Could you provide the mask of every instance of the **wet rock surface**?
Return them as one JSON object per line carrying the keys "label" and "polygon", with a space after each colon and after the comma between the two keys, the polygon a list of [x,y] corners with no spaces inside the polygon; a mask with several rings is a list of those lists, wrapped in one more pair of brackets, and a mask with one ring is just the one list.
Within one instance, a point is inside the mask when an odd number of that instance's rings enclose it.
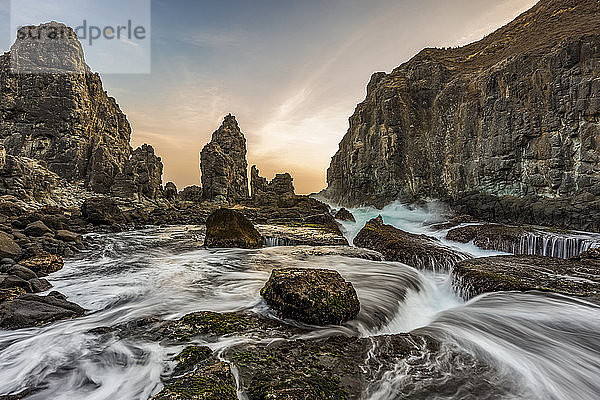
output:
{"label": "wet rock surface", "polygon": [[228,248],[232,247],[250,249],[262,248],[263,244],[263,238],[248,219],[242,214],[234,210],[226,209],[220,209],[213,213],[208,219],[206,225],[207,229],[206,234],[205,245],[210,248]]}
{"label": "wet rock surface", "polygon": [[463,297],[470,298],[487,292],[510,291],[544,291],[589,298],[598,298],[600,293],[600,268],[594,255],[568,260],[538,256],[504,256],[481,258],[465,260],[457,264],[452,271],[453,285],[458,292],[462,293]]}
{"label": "wet rock surface", "polygon": [[575,256],[595,245],[600,244],[600,237],[562,230],[527,226],[515,226],[492,224],[485,224],[481,225],[472,225],[451,229],[445,239],[462,243],[468,243],[472,241],[477,247],[487,250],[494,250],[521,255],[541,255],[562,258],[570,258]]}
{"label": "wet rock surface", "polygon": [[76,304],[71,302],[67,301],[65,296],[57,292],[52,292],[46,296],[39,296],[32,294],[25,294],[8,301],[0,302],[0,329],[18,329],[42,325],[63,319],[67,319],[82,316],[85,310]]}
{"label": "wet rock surface", "polygon": [[437,239],[423,235],[417,235],[408,233],[383,223],[381,216],[368,222],[365,226],[359,233],[354,240],[354,245],[380,252],[387,261],[394,261],[401,262],[416,268],[431,269],[435,270],[444,269],[450,270],[453,265],[461,260],[466,258],[466,256],[443,246]]}
{"label": "wet rock surface", "polygon": [[345,237],[339,232],[332,229],[328,226],[320,226],[317,224],[296,224],[297,226],[291,225],[257,225],[256,227],[263,237],[266,246],[337,246],[347,246],[348,243]]}
{"label": "wet rock surface", "polygon": [[360,304],[355,290],[350,282],[346,282],[338,272],[330,270],[294,268],[274,269],[269,279],[260,293],[268,305],[275,309],[281,317],[293,319],[309,324],[316,325],[341,324],[356,317],[360,310]]}

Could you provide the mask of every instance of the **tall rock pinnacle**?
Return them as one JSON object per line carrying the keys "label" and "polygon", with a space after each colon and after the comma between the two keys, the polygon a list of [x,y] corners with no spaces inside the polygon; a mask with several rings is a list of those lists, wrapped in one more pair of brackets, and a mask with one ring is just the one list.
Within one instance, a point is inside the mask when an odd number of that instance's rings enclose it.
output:
{"label": "tall rock pinnacle", "polygon": [[246,140],[238,125],[235,117],[229,114],[224,120],[220,128],[213,133],[211,142],[204,147],[201,153],[201,164],[203,197],[208,200],[222,202],[237,202],[248,198],[248,172]]}

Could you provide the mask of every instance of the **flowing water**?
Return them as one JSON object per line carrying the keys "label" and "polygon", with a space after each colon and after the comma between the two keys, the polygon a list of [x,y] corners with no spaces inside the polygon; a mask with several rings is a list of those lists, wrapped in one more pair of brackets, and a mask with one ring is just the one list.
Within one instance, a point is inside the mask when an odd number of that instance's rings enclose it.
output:
{"label": "flowing water", "polygon": [[[355,286],[361,303],[361,311],[357,319],[337,328],[315,328],[304,337],[320,337],[340,333],[365,337],[377,335],[417,331],[429,334],[449,346],[457,346],[496,368],[511,386],[501,398],[550,399],[597,399],[600,393],[600,307],[584,301],[535,293],[499,293],[480,296],[465,303],[452,291],[448,274],[419,271],[398,263],[372,261],[338,255],[334,250],[305,247],[273,247],[260,250],[207,250],[202,247],[202,230],[194,227],[172,227],[89,237],[95,244],[92,249],[67,262],[64,268],[50,277],[55,288],[88,310],[84,317],[36,328],[0,332],[0,395],[17,393],[29,387],[42,389],[26,398],[62,400],[145,399],[161,390],[160,380],[170,358],[182,349],[131,339],[110,339],[90,332],[94,328],[114,325],[148,316],[171,319],[199,310],[222,312],[246,310],[271,315],[258,293],[273,268],[294,266],[336,269]],[[411,232],[431,234],[443,240],[444,233],[433,232],[427,227],[442,220],[440,207],[433,205],[426,209],[410,209],[395,203],[382,211],[365,208],[354,211],[358,221],[344,226],[346,236],[351,240],[366,221],[381,212],[386,222]],[[409,385],[416,387],[408,366],[400,363],[394,370],[386,372],[370,393],[372,399],[394,399]],[[478,249],[472,245],[446,244],[474,256],[500,254]],[[439,399],[474,399],[466,387],[454,393],[441,395]],[[216,351],[246,339],[240,337],[207,344]],[[437,358],[428,363],[444,362]]]}

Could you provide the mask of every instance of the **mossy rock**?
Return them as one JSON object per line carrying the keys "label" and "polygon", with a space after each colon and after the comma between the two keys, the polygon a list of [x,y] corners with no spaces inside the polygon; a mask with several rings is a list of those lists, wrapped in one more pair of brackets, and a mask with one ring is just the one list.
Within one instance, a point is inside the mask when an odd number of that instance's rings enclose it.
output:
{"label": "mossy rock", "polygon": [[162,391],[155,396],[150,400],[237,400],[235,382],[230,370],[229,365],[223,362],[216,362],[208,365],[201,366],[191,373],[167,383]]}
{"label": "mossy rock", "polygon": [[[394,398],[410,399],[451,398],[464,386],[477,398],[502,398],[503,383],[494,378],[494,373],[490,367],[455,348],[442,348],[441,344],[429,336],[411,333],[398,335],[363,338],[338,336],[320,340],[279,341],[268,344],[242,344],[226,351],[225,356],[238,371],[242,389],[249,400],[279,399],[292,400],[318,399],[347,400],[370,398],[371,390],[377,389],[377,383],[389,380],[391,372],[401,364],[407,368],[398,373],[403,377],[402,384],[395,387]],[[431,360],[441,361],[431,364]]]}
{"label": "mossy rock", "polygon": [[192,345],[185,348],[180,354],[176,356],[175,360],[177,363],[172,374],[179,375],[193,371],[195,367],[199,364],[208,361],[212,356],[212,351],[210,348],[203,346],[196,346]]}
{"label": "mossy rock", "polygon": [[270,278],[261,291],[261,295],[269,305],[275,309],[282,317],[294,319],[308,324],[319,325],[340,324],[356,317],[360,310],[360,304],[356,292],[351,283],[345,281],[337,271],[318,269],[288,268],[273,270]]}
{"label": "mossy rock", "polygon": [[232,248],[255,249],[263,247],[263,238],[248,219],[241,213],[237,211],[229,209],[219,209],[209,216],[206,223],[207,230],[206,233],[205,246],[212,248]]}

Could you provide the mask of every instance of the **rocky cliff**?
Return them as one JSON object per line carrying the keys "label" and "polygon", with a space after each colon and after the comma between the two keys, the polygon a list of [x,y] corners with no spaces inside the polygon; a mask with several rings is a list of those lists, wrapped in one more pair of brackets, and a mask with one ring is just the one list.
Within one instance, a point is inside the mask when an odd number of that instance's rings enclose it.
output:
{"label": "rocky cliff", "polygon": [[238,125],[236,118],[229,113],[218,130],[213,133],[211,141],[203,149],[201,153],[202,191],[204,199],[212,201],[227,202],[237,202],[249,198],[248,187],[248,172],[246,140]]}
{"label": "rocky cliff", "polygon": [[[82,182],[93,191],[107,193],[131,154],[130,141],[131,128],[128,121],[113,98],[109,97],[104,90],[99,75],[93,73],[85,63],[83,50],[72,29],[54,22],[35,27],[24,27],[19,32],[18,38],[8,53],[0,56],[0,136],[8,154],[37,159],[51,171],[71,182]],[[55,31],[67,33],[59,39],[49,37],[48,32]],[[42,33],[38,36],[27,34],[31,30]]]}
{"label": "rocky cliff", "polygon": [[409,200],[436,198],[448,200],[460,208],[489,219],[511,220],[600,229],[600,155],[600,3],[595,0],[543,0],[512,22],[478,42],[455,49],[426,49],[390,73],[375,73],[367,87],[367,96],[350,119],[350,127],[331,163],[328,173],[327,197],[346,205],[391,201],[399,198]]}

